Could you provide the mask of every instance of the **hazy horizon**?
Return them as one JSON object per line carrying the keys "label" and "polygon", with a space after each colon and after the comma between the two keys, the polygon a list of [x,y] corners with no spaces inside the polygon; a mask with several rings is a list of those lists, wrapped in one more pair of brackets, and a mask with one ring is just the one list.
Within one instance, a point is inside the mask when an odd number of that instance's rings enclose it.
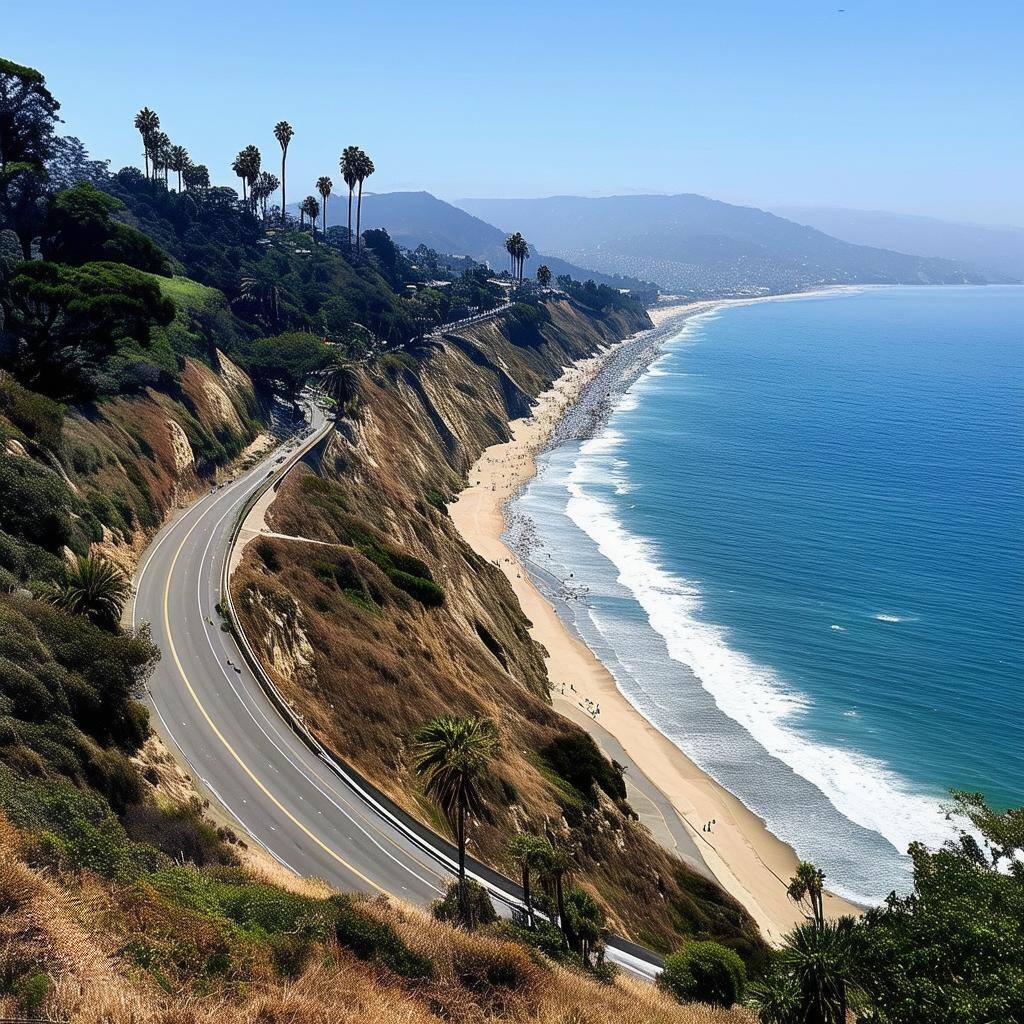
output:
{"label": "hazy horizon", "polygon": [[949,2],[891,10],[879,3],[832,5],[794,3],[769,9],[747,2],[723,11],[685,10],[654,1],[633,8],[628,19],[609,3],[581,9],[525,2],[512,17],[506,10],[461,4],[429,9],[384,2],[372,8],[324,9],[312,6],[178,4],[174,10],[126,8],[110,18],[63,0],[50,13],[60,32],[40,32],[33,11],[23,6],[5,13],[4,55],[42,70],[63,105],[64,128],[115,167],[142,162],[133,116],[145,104],[159,112],[165,130],[222,184],[237,184],[229,168],[238,149],[255,142],[271,170],[280,158],[271,127],[282,117],[295,125],[288,175],[297,192],[325,173],[337,179],[337,157],[344,144],[360,144],[377,162],[371,191],[426,189],[441,197],[692,193],[767,209],[789,205],[873,209],[988,225],[1024,225],[1024,141],[1007,124],[1024,99],[1016,63],[1024,37],[1019,12],[1006,2],[975,11]]}

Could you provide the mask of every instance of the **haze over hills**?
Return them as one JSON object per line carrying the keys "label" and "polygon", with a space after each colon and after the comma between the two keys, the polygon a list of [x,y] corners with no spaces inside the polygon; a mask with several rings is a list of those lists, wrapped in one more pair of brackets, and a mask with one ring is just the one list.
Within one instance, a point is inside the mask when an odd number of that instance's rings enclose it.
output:
{"label": "haze over hills", "polygon": [[785,207],[776,209],[777,214],[827,233],[837,238],[860,245],[877,246],[915,255],[947,258],[962,262],[978,270],[993,282],[1012,283],[1024,280],[1024,228],[988,226],[946,221],[935,218],[882,211],[824,207]]}
{"label": "haze over hills", "polygon": [[[508,255],[504,247],[506,232],[424,191],[363,194],[361,229],[384,228],[398,245],[412,250],[422,243],[440,253],[469,257],[487,263],[498,272],[508,265]],[[646,288],[645,281],[611,271],[602,272],[585,264],[578,266],[557,257],[541,255],[531,245],[531,257],[526,271],[531,277],[541,263],[546,263],[554,276],[567,274],[578,280],[592,279],[599,283],[622,288]],[[327,227],[347,225],[347,196],[332,194],[328,206]]]}
{"label": "haze over hills", "polygon": [[976,270],[950,260],[916,256],[846,242],[756,208],[736,206],[697,195],[586,197],[562,196],[539,199],[463,199],[457,205],[505,230],[518,230],[542,250],[608,273],[626,273],[656,282],[664,290],[691,296],[776,293],[819,285],[863,283],[894,284],[982,283],[987,279]]}

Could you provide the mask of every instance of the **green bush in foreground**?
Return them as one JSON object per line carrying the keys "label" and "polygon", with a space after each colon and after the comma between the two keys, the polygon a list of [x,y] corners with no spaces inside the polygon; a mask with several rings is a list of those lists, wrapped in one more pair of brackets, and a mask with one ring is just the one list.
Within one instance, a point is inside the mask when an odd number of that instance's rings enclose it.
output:
{"label": "green bush in foreground", "polygon": [[336,913],[335,932],[338,943],[349,949],[360,959],[378,963],[404,978],[415,980],[429,978],[434,975],[434,966],[430,958],[412,951],[389,924],[379,921],[360,911],[351,897],[342,895],[330,898]]}
{"label": "green bush in foreground", "polygon": [[663,971],[658,980],[658,985],[668,991],[680,1002],[702,1002],[729,1007],[742,999],[746,981],[746,970],[743,962],[736,953],[714,942],[692,942],[666,958]]}

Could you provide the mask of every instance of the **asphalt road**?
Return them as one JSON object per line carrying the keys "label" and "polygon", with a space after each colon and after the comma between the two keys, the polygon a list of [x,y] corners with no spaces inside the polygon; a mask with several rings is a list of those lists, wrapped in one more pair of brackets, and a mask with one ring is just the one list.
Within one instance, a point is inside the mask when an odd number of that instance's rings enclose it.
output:
{"label": "asphalt road", "polygon": [[[327,437],[332,428],[318,408],[310,406],[310,425],[251,469],[210,492],[175,517],[159,532],[141,559],[133,601],[126,614],[133,625],[148,621],[163,655],[147,687],[156,730],[190,768],[193,779],[249,837],[282,864],[300,874],[323,879],[339,889],[388,893],[424,906],[438,897],[454,876],[449,844],[413,823],[322,750],[315,750],[292,729],[242,654],[232,634],[223,630],[217,611],[224,565],[241,508],[273,477],[279,478]],[[479,865],[473,865],[504,914],[519,903],[517,887]],[[625,950],[616,942],[608,957],[635,973],[651,977],[653,969],[639,950]]]}

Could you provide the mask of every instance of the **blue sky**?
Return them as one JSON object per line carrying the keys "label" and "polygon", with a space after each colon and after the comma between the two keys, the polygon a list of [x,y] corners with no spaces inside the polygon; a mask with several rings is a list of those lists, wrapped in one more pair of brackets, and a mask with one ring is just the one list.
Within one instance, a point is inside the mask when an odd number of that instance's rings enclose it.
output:
{"label": "blue sky", "polygon": [[233,183],[230,161],[241,146],[255,142],[272,165],[279,157],[271,126],[284,117],[297,129],[288,161],[292,195],[306,194],[321,173],[336,178],[340,148],[355,142],[376,161],[373,191],[424,188],[444,197],[689,192],[758,205],[844,205],[1024,226],[1024,17],[1018,4],[835,0],[831,3],[522,2],[515,4],[434,0],[430,3],[365,2],[133,3],[3,0],[2,55],[40,68],[63,105],[67,129],[116,166],[141,161],[132,117],[143,104],[157,109],[166,131],[223,183]]}

